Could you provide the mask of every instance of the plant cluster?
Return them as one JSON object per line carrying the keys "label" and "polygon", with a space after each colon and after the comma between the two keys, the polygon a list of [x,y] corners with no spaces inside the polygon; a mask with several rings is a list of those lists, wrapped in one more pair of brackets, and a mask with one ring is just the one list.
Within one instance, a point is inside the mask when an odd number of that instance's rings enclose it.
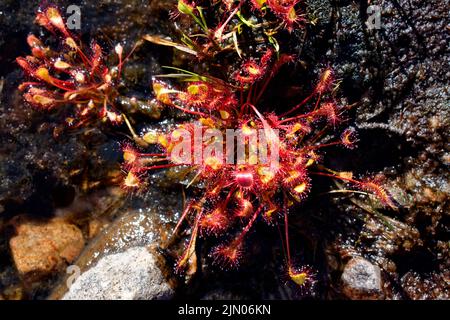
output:
{"label": "plant cluster", "polygon": [[[195,176],[190,183],[201,185],[203,189],[203,196],[188,203],[175,230],[181,226],[185,219],[192,223],[191,239],[177,264],[178,271],[187,267],[198,237],[217,237],[224,242],[212,250],[211,255],[215,262],[226,268],[238,267],[244,249],[246,236],[256,221],[261,220],[271,225],[284,224],[288,274],[292,281],[301,286],[313,278],[304,267],[295,265],[291,258],[288,230],[288,209],[304,200],[310,189],[310,174],[329,176],[353,185],[357,189],[366,191],[376,196],[385,206],[396,207],[387,193],[376,181],[359,181],[347,174],[342,174],[328,169],[324,172],[320,172],[321,149],[338,145],[352,149],[357,141],[354,128],[346,128],[337,139],[324,143],[317,143],[320,139],[342,123],[346,107],[338,106],[329,95],[333,80],[332,71],[328,69],[324,71],[310,95],[281,115],[271,112],[261,113],[256,106],[279,64],[291,62],[293,57],[282,55],[278,61],[271,61],[270,54],[264,54],[259,64],[244,62],[236,78],[249,86],[237,87],[217,79],[186,74],[195,78],[175,88],[157,79],[153,85],[156,97],[162,103],[191,115],[192,119],[169,131],[147,134],[146,140],[158,145],[162,152],[155,154],[146,154],[127,146],[124,150],[125,168],[129,172],[124,184],[126,188],[139,188],[142,183],[140,179],[143,172],[170,167],[187,167]],[[248,145],[245,151],[246,162],[229,163],[221,153],[204,153],[199,163],[191,162],[199,148],[205,151],[218,145],[235,152],[234,148],[227,148],[227,142],[216,135],[209,135],[207,131],[214,129],[223,132],[237,128],[244,138],[255,143]],[[201,130],[201,144],[187,150],[192,153],[182,157],[172,151],[181,144],[194,145],[195,130]],[[270,159],[272,150],[277,150],[278,161],[258,162],[251,149],[263,150]],[[252,139],[257,133],[263,131],[264,140]],[[231,155],[234,160],[240,156],[235,153]]]}
{"label": "plant cluster", "polygon": [[57,50],[45,45],[43,41],[34,35],[28,35],[27,42],[31,50],[31,55],[24,57],[18,57],[16,60],[19,65],[34,81],[25,82],[20,85],[19,89],[23,91],[25,100],[37,108],[45,110],[54,109],[69,104],[75,107],[74,116],[67,119],[69,125],[76,126],[97,120],[106,121],[116,124],[122,123],[123,119],[122,115],[113,105],[118,95],[117,86],[121,74],[123,49],[121,45],[117,45],[115,50],[119,58],[119,65],[115,68],[110,69],[105,65],[102,49],[94,40],[89,48],[85,48],[67,28],[63,19],[58,9],[54,7],[49,7],[44,10],[39,11],[36,18],[36,22],[53,34],[59,41]]}
{"label": "plant cluster", "polygon": [[172,18],[179,20],[182,26],[178,30],[181,36],[181,43],[174,42],[157,36],[149,35],[143,37],[149,41],[162,45],[169,46],[196,56],[201,59],[211,59],[224,52],[235,51],[241,58],[249,46],[249,42],[255,45],[262,44],[269,44],[278,52],[279,46],[276,36],[281,30],[293,31],[296,27],[300,27],[306,22],[300,6],[300,0],[242,0],[198,1],[178,0],[177,9],[172,12]]}
{"label": "plant cluster", "polygon": [[[394,202],[377,180],[358,181],[349,173],[336,172],[321,165],[323,150],[334,145],[352,149],[357,141],[355,130],[350,127],[343,130],[344,116],[349,107],[339,105],[332,96],[335,80],[332,69],[327,68],[319,75],[313,90],[291,106],[269,106],[269,111],[263,112],[260,105],[275,76],[284,65],[294,63],[297,57],[282,53],[273,35],[281,28],[291,31],[302,22],[298,0],[204,1],[204,6],[184,0],[178,0],[178,14],[188,17],[197,27],[183,33],[181,44],[150,35],[143,37],[152,42],[170,46],[201,58],[210,58],[231,46],[239,59],[243,42],[237,39],[243,28],[262,29],[267,39],[258,45],[259,53],[240,60],[238,67],[222,79],[172,67],[173,73],[155,77],[152,84],[156,101],[166,108],[177,110],[189,119],[175,126],[136,135],[125,116],[112,106],[117,93],[116,84],[120,75],[123,62],[121,45],[115,47],[120,63],[115,69],[108,69],[103,62],[101,48],[93,42],[88,55],[66,28],[59,12],[53,6],[37,14],[37,22],[63,39],[60,53],[47,47],[33,35],[27,37],[33,55],[17,59],[18,64],[36,81],[21,84],[25,99],[33,105],[46,110],[67,104],[75,106],[77,110],[76,121],[80,123],[92,117],[116,123],[126,122],[140,146],[153,145],[157,152],[147,153],[128,143],[123,148],[124,169],[127,173],[122,186],[136,191],[145,187],[145,172],[175,167],[183,168],[193,174],[188,186],[198,186],[203,196],[189,200],[173,233],[187,225],[191,226],[191,238],[176,265],[177,272],[185,271],[194,257],[198,238],[214,237],[221,243],[210,252],[213,261],[228,269],[239,266],[249,233],[258,222],[284,227],[284,247],[286,254],[286,269],[290,280],[302,287],[313,283],[313,275],[309,267],[299,265],[292,259],[289,237],[289,210],[306,198],[311,187],[311,175],[323,175],[342,181],[360,192],[374,197],[387,207],[395,208]],[[237,130],[246,141],[250,141],[241,152],[221,138],[230,130]],[[246,161],[227,161],[224,155],[215,150],[227,150],[227,156],[234,160],[242,156]],[[335,130],[341,132],[336,139],[329,138]],[[185,147],[182,152],[175,152],[181,145]],[[262,153],[267,161],[260,161]],[[201,139],[195,138],[199,131]]]}

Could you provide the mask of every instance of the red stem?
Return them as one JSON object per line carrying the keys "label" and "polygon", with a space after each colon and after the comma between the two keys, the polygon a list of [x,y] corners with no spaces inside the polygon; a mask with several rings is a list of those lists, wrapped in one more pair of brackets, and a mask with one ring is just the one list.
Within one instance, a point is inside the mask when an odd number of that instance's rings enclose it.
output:
{"label": "red stem", "polygon": [[265,81],[262,88],[259,93],[255,100],[255,104],[257,103],[264,93],[267,88],[268,85],[280,68],[281,66],[290,61],[292,61],[291,57],[286,55],[283,55],[275,64],[272,69],[268,77]]}
{"label": "red stem", "polygon": [[283,204],[284,210],[283,208],[284,214],[284,220],[285,234],[286,250],[287,252],[288,266],[291,267],[291,262],[290,245],[289,241],[288,222],[287,208],[286,199],[286,195],[284,198],[284,206]]}
{"label": "red stem", "polygon": [[[230,15],[226,20],[219,28],[215,33],[220,32],[221,37],[225,28],[231,20],[233,17],[239,10],[242,5],[243,1],[241,0],[238,6],[234,9]],[[220,38],[219,40],[221,40]]]}
{"label": "red stem", "polygon": [[263,205],[260,205],[260,206],[255,212],[250,220],[237,239],[236,238],[237,242],[241,242],[245,236],[249,231],[253,225],[255,221],[263,207]]}
{"label": "red stem", "polygon": [[178,109],[189,114],[197,115],[202,117],[206,117],[208,116],[204,113],[195,111],[192,111],[188,109],[186,109],[175,104],[173,104],[171,105]]}
{"label": "red stem", "polygon": [[181,224],[184,220],[191,209],[193,204],[193,202],[192,202],[188,204],[184,210],[173,232],[173,234],[175,234],[179,228]]}
{"label": "red stem", "polygon": [[200,219],[202,218],[203,214],[203,209],[201,212],[197,214],[197,215],[190,240],[181,259],[180,258],[180,263],[183,262],[183,264],[181,265],[177,265],[180,267],[186,262],[187,254],[189,254],[190,250],[191,247],[193,243],[197,236]]}
{"label": "red stem", "polygon": [[147,167],[138,168],[137,171],[141,171],[154,170],[168,168],[180,166],[185,165],[183,164],[166,164],[164,165],[159,165]]}
{"label": "red stem", "polygon": [[282,114],[281,117],[283,117],[294,112],[295,111],[306,104],[316,93],[316,91],[314,91],[311,95],[306,98],[300,103],[290,110]]}
{"label": "red stem", "polygon": [[354,179],[350,178],[341,177],[337,175],[324,173],[320,172],[310,172],[310,174],[324,176],[338,179],[344,181],[345,181],[356,184],[360,184],[363,183],[359,181]]}
{"label": "red stem", "polygon": [[308,149],[317,149],[327,147],[338,145],[342,144],[341,143],[340,141],[334,141],[336,142],[326,143],[328,144],[323,144],[311,146],[305,147]]}
{"label": "red stem", "polygon": [[277,123],[281,124],[291,121],[298,120],[296,119],[306,118],[315,114],[316,112],[317,111],[312,111],[314,112],[311,112],[297,116],[289,118],[284,119]]}

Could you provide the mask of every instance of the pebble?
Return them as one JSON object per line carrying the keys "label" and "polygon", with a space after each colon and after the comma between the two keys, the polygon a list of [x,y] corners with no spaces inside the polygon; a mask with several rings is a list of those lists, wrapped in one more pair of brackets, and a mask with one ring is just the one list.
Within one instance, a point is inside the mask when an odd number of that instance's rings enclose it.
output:
{"label": "pebble", "polygon": [[165,300],[171,298],[174,292],[163,276],[156,263],[155,257],[144,247],[133,247],[123,252],[106,256],[99,260],[97,264],[82,274],[71,284],[68,292],[64,295],[63,300]]}
{"label": "pebble", "polygon": [[381,268],[362,258],[358,257],[350,260],[345,267],[341,277],[343,293],[350,299],[355,300],[374,300],[383,299],[382,282],[380,269]]}

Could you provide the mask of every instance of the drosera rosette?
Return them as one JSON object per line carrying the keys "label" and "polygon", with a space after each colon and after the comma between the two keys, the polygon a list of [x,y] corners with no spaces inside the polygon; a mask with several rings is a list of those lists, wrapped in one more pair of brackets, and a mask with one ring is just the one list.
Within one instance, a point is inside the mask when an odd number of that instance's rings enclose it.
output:
{"label": "drosera rosette", "polygon": [[[331,133],[340,129],[345,122],[344,115],[350,107],[337,105],[331,94],[334,82],[333,73],[329,68],[324,70],[311,93],[281,115],[274,112],[260,112],[257,107],[275,74],[284,65],[295,61],[295,57],[281,54],[278,59],[269,48],[259,59],[242,62],[241,67],[226,80],[173,68],[178,74],[173,73],[165,77],[156,77],[153,84],[155,98],[167,107],[186,114],[189,119],[173,128],[158,133],[150,139],[161,149],[161,155],[142,155],[147,160],[153,158],[157,162],[151,165],[128,168],[128,174],[135,175],[139,172],[157,170],[170,167],[182,167],[191,172],[193,178],[187,186],[202,185],[200,196],[189,200],[173,233],[176,233],[187,224],[191,227],[191,238],[176,265],[177,272],[192,268],[192,261],[196,259],[196,246],[198,238],[214,238],[220,243],[209,252],[213,262],[224,268],[237,268],[241,263],[249,232],[253,231],[258,223],[284,226],[286,261],[286,270],[292,282],[305,287],[313,283],[313,273],[292,261],[288,229],[288,210],[306,199],[311,187],[311,175],[323,175],[345,182],[378,198],[387,207],[395,208],[395,204],[385,190],[375,182],[360,181],[325,168],[320,164],[324,149],[334,146],[341,146],[352,150],[357,141],[354,128],[345,129],[334,139],[330,140]],[[235,138],[244,140],[244,148],[240,149],[226,137],[230,131],[239,133]],[[167,84],[167,77],[179,80],[179,84]]]}
{"label": "drosera rosette", "polygon": [[39,110],[54,110],[66,105],[73,106],[72,115],[66,119],[67,125],[71,127],[75,127],[96,121],[107,122],[114,125],[124,123],[124,114],[115,106],[119,95],[118,88],[120,83],[123,65],[127,57],[124,57],[124,49],[120,43],[115,46],[114,51],[118,59],[118,65],[110,69],[105,63],[105,57],[102,47],[93,40],[89,46],[85,46],[77,37],[69,31],[59,10],[54,6],[49,6],[39,10],[36,17],[36,22],[52,34],[58,45],[56,49],[46,46],[46,42],[31,34],[27,37],[27,42],[31,50],[31,55],[16,58],[17,63],[32,80],[22,83],[19,87],[26,101]]}

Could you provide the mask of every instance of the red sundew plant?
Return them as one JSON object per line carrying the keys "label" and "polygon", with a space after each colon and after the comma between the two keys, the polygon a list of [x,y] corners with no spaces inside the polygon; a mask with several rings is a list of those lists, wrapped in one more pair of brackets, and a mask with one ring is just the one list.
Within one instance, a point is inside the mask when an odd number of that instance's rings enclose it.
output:
{"label": "red sundew plant", "polygon": [[[334,130],[343,120],[343,115],[348,108],[338,106],[329,95],[333,82],[333,73],[329,68],[323,72],[313,92],[305,99],[281,115],[271,112],[263,113],[258,110],[257,104],[275,73],[282,65],[293,61],[295,57],[283,55],[275,62],[269,49],[259,61],[244,62],[239,72],[233,76],[239,85],[234,85],[212,77],[196,75],[187,71],[173,77],[189,76],[192,80],[187,80],[185,85],[175,88],[158,79],[154,80],[153,86],[156,98],[166,106],[175,108],[191,116],[192,120],[178,125],[175,129],[153,134],[146,139],[160,146],[161,154],[143,154],[124,148],[124,156],[128,173],[125,183],[126,187],[136,187],[137,178],[142,172],[170,167],[183,167],[192,172],[194,177],[190,183],[203,186],[203,196],[188,203],[174,231],[180,228],[185,220],[190,221],[192,230],[190,240],[176,267],[178,271],[185,269],[194,253],[197,237],[231,238],[212,249],[210,254],[214,262],[228,268],[233,268],[239,265],[245,245],[246,237],[256,222],[263,221],[271,225],[284,224],[287,270],[290,279],[301,287],[313,279],[308,270],[292,262],[288,231],[288,209],[304,200],[311,187],[310,175],[324,175],[343,181],[378,198],[384,205],[394,208],[395,204],[377,181],[359,181],[346,174],[342,174],[328,169],[324,172],[319,171],[320,149],[332,146],[341,146],[352,149],[357,140],[353,128],[345,129],[339,139],[318,143],[326,134]],[[242,151],[246,162],[232,162],[219,150],[224,150],[234,160],[241,156],[231,140],[221,139],[220,134],[226,135],[232,129],[238,130],[242,139],[249,142]],[[260,161],[254,150],[266,155],[271,161]]]}
{"label": "red sundew plant", "polygon": [[[241,36],[245,30],[250,30],[253,34],[260,33],[264,34],[263,42],[269,42],[277,52],[280,47],[275,36],[282,28],[291,32],[296,28],[302,28],[306,21],[300,13],[300,0],[239,0],[199,1],[179,0],[176,8],[171,15],[173,19],[187,20],[191,23],[182,30],[190,30],[190,34],[181,30],[181,43],[176,43],[157,36],[147,35],[143,38],[157,44],[169,46],[196,56],[200,59],[214,57],[219,53],[235,50],[241,57],[243,53],[241,49],[243,40]],[[260,41],[255,35],[254,40]],[[210,11],[209,17],[206,11]],[[253,63],[249,61],[249,67]]]}
{"label": "red sundew plant", "polygon": [[37,13],[36,22],[56,36],[60,40],[61,50],[57,51],[50,48],[34,35],[28,35],[27,42],[31,49],[31,55],[17,58],[17,63],[33,81],[21,83],[19,89],[24,91],[24,99],[36,108],[45,110],[54,109],[68,104],[76,106],[76,115],[72,118],[67,119],[69,125],[80,125],[93,119],[98,119],[116,124],[122,123],[123,119],[122,114],[114,108],[114,101],[117,96],[117,82],[120,77],[123,60],[123,49],[121,45],[116,46],[115,51],[119,58],[119,63],[117,68],[111,70],[104,64],[102,49],[96,42],[92,42],[89,49],[84,48],[68,30],[58,9],[51,6]]}

